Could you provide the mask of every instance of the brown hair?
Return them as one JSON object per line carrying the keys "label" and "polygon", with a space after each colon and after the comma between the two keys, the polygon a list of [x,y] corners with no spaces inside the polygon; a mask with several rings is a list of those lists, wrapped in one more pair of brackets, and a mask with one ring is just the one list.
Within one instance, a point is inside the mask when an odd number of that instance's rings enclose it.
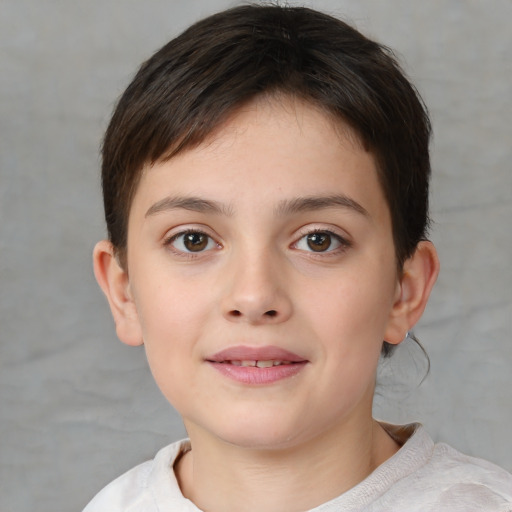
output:
{"label": "brown hair", "polygon": [[[310,102],[349,125],[376,159],[380,182],[391,212],[395,249],[399,268],[413,253],[419,241],[425,238],[428,225],[428,190],[430,171],[429,153],[430,123],[426,109],[418,93],[404,75],[392,52],[387,48],[367,38],[342,21],[309,8],[247,5],[221,12],[198,22],[167,44],[144,63],[120,99],[105,135],[102,151],[102,178],[105,212],[109,238],[123,262],[125,257],[129,211],[144,166],[171,157],[184,150],[197,146],[236,109],[260,95],[284,94]],[[385,342],[384,353],[390,352]]]}

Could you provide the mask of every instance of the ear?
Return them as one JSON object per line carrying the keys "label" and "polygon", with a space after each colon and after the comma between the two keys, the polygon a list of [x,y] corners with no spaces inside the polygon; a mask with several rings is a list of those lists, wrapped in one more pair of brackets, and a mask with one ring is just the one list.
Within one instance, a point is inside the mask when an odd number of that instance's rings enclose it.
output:
{"label": "ear", "polygon": [[97,243],[93,252],[93,260],[95,277],[98,283],[108,300],[116,327],[116,331],[118,336],[121,341],[129,345],[135,346],[143,344],[142,332],[137,312],[130,288],[129,280],[127,271],[123,269],[115,255],[113,246],[109,241],[104,240]]}
{"label": "ear", "polygon": [[396,297],[387,326],[385,341],[392,344],[398,344],[406,338],[407,334],[420,318],[426,306],[431,291],[439,273],[439,262],[436,249],[430,241],[422,241],[418,245],[413,255],[405,261],[401,278],[398,284]]}

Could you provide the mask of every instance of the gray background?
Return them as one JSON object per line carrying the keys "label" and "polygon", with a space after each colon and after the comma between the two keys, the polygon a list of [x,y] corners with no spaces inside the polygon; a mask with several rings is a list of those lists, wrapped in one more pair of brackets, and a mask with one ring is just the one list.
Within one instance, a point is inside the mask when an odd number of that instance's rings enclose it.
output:
{"label": "gray background", "polygon": [[[194,20],[237,2],[218,0],[122,0],[54,1],[46,0],[3,0],[0,4],[0,312],[0,511],[37,511],[42,512],[79,511],[102,486],[128,468],[152,456],[159,447],[185,434],[180,421],[153,384],[141,349],[131,349],[117,342],[107,306],[93,279],[90,256],[94,243],[104,235],[98,175],[98,145],[114,102],[141,61]],[[462,451],[489,459],[512,471],[512,340],[512,234],[511,109],[512,87],[511,0],[351,1],[326,0],[306,3],[348,19],[364,32],[397,49],[430,108],[434,126],[433,235],[441,256],[442,272],[427,312],[416,331],[432,358],[431,376],[418,388],[422,373],[421,357],[404,346],[394,361],[383,367],[376,408],[378,416],[394,422],[421,420],[436,440],[445,440]]]}

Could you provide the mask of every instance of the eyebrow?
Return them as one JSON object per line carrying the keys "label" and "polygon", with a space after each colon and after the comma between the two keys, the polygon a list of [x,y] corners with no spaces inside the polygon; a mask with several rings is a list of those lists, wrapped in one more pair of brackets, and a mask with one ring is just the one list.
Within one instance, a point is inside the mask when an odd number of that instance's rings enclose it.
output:
{"label": "eyebrow", "polygon": [[[331,195],[327,196],[309,196],[280,201],[274,212],[278,216],[282,216],[311,211],[332,208],[345,208],[356,212],[366,217],[370,216],[367,210],[356,201],[344,195]],[[203,213],[210,213],[229,216],[233,216],[233,211],[231,207],[218,202],[197,197],[168,196],[153,204],[146,212],[145,218],[166,211],[178,209],[183,209]]]}
{"label": "eyebrow", "polygon": [[280,202],[275,211],[276,215],[283,216],[298,213],[331,208],[345,208],[353,211],[366,217],[370,217],[369,213],[361,204],[347,196],[343,195],[330,195],[326,196],[306,196]]}
{"label": "eyebrow", "polygon": [[166,211],[178,209],[183,209],[203,213],[223,214],[230,217],[233,213],[231,208],[215,201],[203,199],[198,197],[190,197],[170,196],[159,201],[152,205],[146,212],[145,217],[147,217]]}

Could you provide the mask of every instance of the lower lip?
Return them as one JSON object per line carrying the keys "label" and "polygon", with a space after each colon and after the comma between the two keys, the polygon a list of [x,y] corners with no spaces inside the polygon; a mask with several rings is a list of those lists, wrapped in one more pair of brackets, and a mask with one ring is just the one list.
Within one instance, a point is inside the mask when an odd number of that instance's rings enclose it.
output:
{"label": "lower lip", "polygon": [[225,376],[243,384],[256,385],[262,385],[269,384],[295,376],[305,367],[306,361],[297,363],[268,367],[264,368],[237,366],[225,363],[209,362],[215,369]]}

